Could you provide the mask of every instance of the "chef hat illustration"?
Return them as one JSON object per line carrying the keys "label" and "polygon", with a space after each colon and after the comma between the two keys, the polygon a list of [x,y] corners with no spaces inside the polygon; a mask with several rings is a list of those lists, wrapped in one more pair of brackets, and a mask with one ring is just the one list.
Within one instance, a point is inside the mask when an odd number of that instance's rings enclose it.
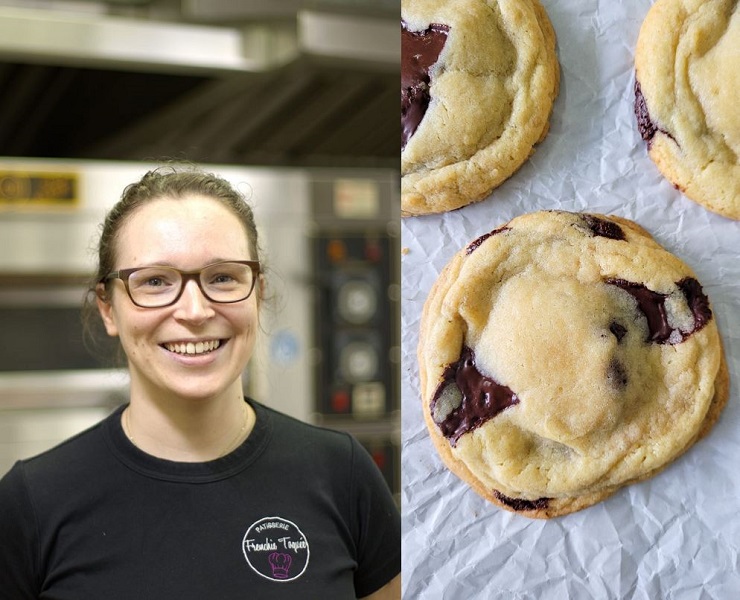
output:
{"label": "chef hat illustration", "polygon": [[273,576],[277,579],[287,579],[289,576],[289,572],[292,561],[290,554],[285,553],[273,552],[267,557],[271,567]]}

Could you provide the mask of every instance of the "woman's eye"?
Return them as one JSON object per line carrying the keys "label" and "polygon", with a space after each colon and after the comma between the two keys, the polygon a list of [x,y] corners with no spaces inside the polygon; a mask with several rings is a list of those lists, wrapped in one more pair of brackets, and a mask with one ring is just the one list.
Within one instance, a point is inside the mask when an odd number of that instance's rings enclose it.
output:
{"label": "woman's eye", "polygon": [[212,283],[217,284],[231,283],[234,280],[232,276],[225,274],[219,274],[212,278]]}
{"label": "woman's eye", "polygon": [[160,287],[166,285],[166,282],[162,278],[156,277],[152,277],[145,280],[142,284],[148,287]]}
{"label": "woman's eye", "polygon": [[174,283],[174,278],[168,274],[160,273],[156,274],[142,274],[134,281],[132,278],[131,283],[138,288],[149,289],[162,288],[172,286]]}

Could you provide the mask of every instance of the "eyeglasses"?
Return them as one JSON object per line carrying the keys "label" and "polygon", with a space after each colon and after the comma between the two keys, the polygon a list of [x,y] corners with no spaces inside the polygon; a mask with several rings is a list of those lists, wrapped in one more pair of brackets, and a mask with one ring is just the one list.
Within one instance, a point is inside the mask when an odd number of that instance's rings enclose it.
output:
{"label": "eyeglasses", "polygon": [[101,282],[106,283],[113,279],[121,279],[132,302],[137,306],[144,308],[159,308],[169,306],[178,301],[182,294],[186,283],[191,279],[196,281],[202,293],[208,300],[218,303],[234,303],[247,299],[254,289],[260,270],[260,264],[256,261],[224,261],[209,265],[200,270],[184,271],[166,266],[154,266],[124,269],[109,273]]}

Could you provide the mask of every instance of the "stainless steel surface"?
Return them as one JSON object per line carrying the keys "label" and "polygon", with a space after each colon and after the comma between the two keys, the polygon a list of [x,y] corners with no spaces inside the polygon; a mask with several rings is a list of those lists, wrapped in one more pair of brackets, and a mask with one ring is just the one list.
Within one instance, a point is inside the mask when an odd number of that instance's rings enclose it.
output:
{"label": "stainless steel surface", "polygon": [[[363,211],[330,216],[343,205],[333,199],[319,210],[311,203],[318,166],[322,183],[330,189],[334,177],[359,178],[362,186],[377,176],[385,181],[398,171],[397,91],[400,56],[397,0],[34,0],[0,0],[0,158],[0,169],[23,169],[71,175],[76,187],[69,203],[22,205],[2,201],[2,175],[0,171],[0,286],[11,303],[19,299],[17,284],[79,282],[90,272],[97,225],[128,183],[139,178],[148,165],[172,157],[211,166],[246,192],[255,209],[276,294],[274,303],[264,307],[261,326],[267,335],[259,342],[244,382],[249,392],[273,407],[304,420],[321,420],[315,411],[314,371],[320,359],[313,337],[313,276],[310,261],[312,236],[334,218],[341,230],[362,227]],[[15,458],[37,453],[100,418],[126,395],[126,373],[102,369],[69,373],[0,373],[0,475]],[[355,423],[355,431],[383,460],[390,478],[398,462],[383,453],[398,440],[396,416],[384,421]],[[385,210],[396,198],[383,196],[380,204]]]}
{"label": "stainless steel surface", "polygon": [[[388,2],[370,11],[371,3],[318,3],[318,9],[292,3],[251,3],[223,2],[209,10],[206,3],[150,2],[144,8],[113,6],[103,3],[79,3],[99,10],[63,10],[69,3],[44,2],[43,8],[25,8],[0,0],[0,151],[0,155],[121,160],[148,160],[174,156],[204,163],[297,166],[398,167],[397,91],[400,50],[397,10],[388,10]],[[283,12],[278,18],[266,6]]]}
{"label": "stainless steel surface", "polygon": [[[87,277],[93,269],[93,251],[100,221],[126,185],[140,178],[153,164],[98,161],[41,161],[0,158],[0,176],[12,179],[13,173],[64,174],[76,178],[75,194],[61,208],[53,205],[4,202],[0,192],[0,326],[8,352],[0,358],[15,365],[11,372],[0,363],[0,472],[17,458],[33,454],[67,437],[75,424],[81,428],[128,399],[126,371],[107,367],[91,369],[44,367],[43,361],[56,365],[60,354],[72,356],[80,350],[75,310],[82,302]],[[317,267],[312,260],[312,246],[321,235],[369,235],[370,241],[398,234],[396,171],[384,169],[318,169],[238,167],[209,164],[206,168],[223,176],[246,195],[256,214],[267,269],[268,299],[262,307],[260,328],[262,332],[244,380],[247,393],[273,407],[302,420],[318,422],[352,431],[376,453],[388,476],[397,482],[397,454],[396,375],[382,382],[384,399],[388,398],[391,411],[383,412],[386,405],[360,406],[340,420],[326,418],[317,399],[316,372],[321,360],[315,325]],[[385,307],[385,287],[375,286],[376,297],[368,299],[361,295],[367,289],[349,286],[342,298],[352,304],[345,311],[346,322],[363,321]],[[367,381],[360,371],[368,367],[361,351],[343,365],[362,386],[379,385],[379,381]],[[59,416],[59,436],[32,433],[34,413],[42,424],[52,422],[51,414]],[[58,329],[47,315],[28,314],[53,310],[70,322],[60,335],[51,333]],[[375,360],[386,362],[386,350],[376,352]],[[394,264],[397,252],[383,256]],[[331,323],[331,317],[323,315],[324,326]],[[397,271],[388,275],[396,282]],[[18,357],[22,348],[27,358]],[[33,365],[34,372],[22,366]]]}
{"label": "stainless steel surface", "polygon": [[17,459],[30,457],[45,451],[81,431],[93,425],[109,414],[110,409],[97,405],[96,406],[48,407],[42,410],[37,408],[9,409],[0,408],[0,477],[8,471]]}
{"label": "stainless steel surface", "polygon": [[[79,183],[72,208],[28,206],[0,202],[0,312],[3,319],[19,310],[34,326],[10,326],[18,348],[31,355],[23,364],[33,364],[34,371],[27,371],[17,364],[14,373],[0,367],[0,428],[7,430],[23,410],[23,427],[0,445],[0,466],[40,444],[25,444],[24,432],[33,413],[43,420],[51,409],[108,409],[127,400],[127,376],[125,370],[98,369],[54,371],[44,370],[42,353],[52,365],[59,361],[59,352],[78,353],[81,340],[71,339],[75,333],[65,334],[63,341],[53,336],[54,325],[43,328],[45,316],[28,313],[51,311],[69,317],[81,303],[85,292],[84,283],[94,268],[92,252],[101,220],[126,185],[138,179],[154,165],[139,163],[12,160],[0,158],[0,172],[62,172],[75,175]],[[226,165],[210,165],[208,169],[218,173],[244,193],[253,207],[262,239],[270,285],[280,304],[273,311],[267,306],[262,315],[262,329],[268,334],[277,331],[290,334],[298,349],[289,361],[276,361],[268,339],[261,340],[244,379],[246,392],[276,408],[303,420],[312,419],[311,364],[308,355],[311,347],[309,282],[310,264],[305,245],[310,216],[309,175],[305,170],[291,169],[239,168]],[[72,332],[83,327],[72,318],[72,324],[63,330]],[[8,329],[3,334],[3,342],[10,342]],[[62,432],[68,435],[69,426],[60,424]]]}
{"label": "stainless steel surface", "polygon": [[20,410],[92,407],[112,408],[127,400],[128,375],[125,369],[28,372],[0,373],[0,410]]}

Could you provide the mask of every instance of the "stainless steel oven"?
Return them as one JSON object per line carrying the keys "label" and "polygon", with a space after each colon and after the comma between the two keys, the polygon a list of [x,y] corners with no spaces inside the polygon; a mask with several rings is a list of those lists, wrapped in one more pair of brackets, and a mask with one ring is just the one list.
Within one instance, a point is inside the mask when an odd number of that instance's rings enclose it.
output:
{"label": "stainless steel oven", "polygon": [[33,455],[46,449],[103,418],[113,407],[124,401],[127,394],[127,372],[116,365],[116,344],[105,335],[100,326],[92,328],[89,341],[83,335],[81,308],[85,287],[78,277],[22,276],[0,276],[0,331],[2,335],[0,346],[0,473],[5,472],[17,458]]}
{"label": "stainless steel oven", "polygon": [[[399,492],[398,361],[398,179],[392,170],[282,169],[209,165],[205,168],[222,175],[245,194],[255,211],[274,301],[261,314],[262,335],[244,378],[245,392],[266,404],[299,419],[353,432],[370,450],[395,492]],[[92,252],[101,220],[126,186],[152,167],[142,163],[22,161],[0,158],[0,475],[18,458],[38,453],[99,420],[127,398],[127,375],[116,355],[117,341],[108,339],[100,324],[89,341],[84,338],[81,311],[88,276],[93,270]]]}
{"label": "stainless steel oven", "polygon": [[[4,472],[19,458],[36,454],[99,420],[128,397],[127,372],[117,354],[118,342],[107,337],[100,323],[92,332],[92,340],[84,337],[81,311],[88,277],[94,270],[94,251],[99,225],[126,185],[137,180],[155,164],[100,161],[61,161],[0,158],[0,473]],[[244,379],[245,392],[297,418],[311,420],[312,395],[300,392],[310,388],[310,340],[309,263],[306,238],[309,218],[308,176],[305,171],[209,165],[203,167],[225,177],[249,199],[261,227],[264,247],[287,308],[273,319],[266,313],[264,327],[294,341],[296,349],[290,360],[277,361],[269,343],[260,344]]]}

